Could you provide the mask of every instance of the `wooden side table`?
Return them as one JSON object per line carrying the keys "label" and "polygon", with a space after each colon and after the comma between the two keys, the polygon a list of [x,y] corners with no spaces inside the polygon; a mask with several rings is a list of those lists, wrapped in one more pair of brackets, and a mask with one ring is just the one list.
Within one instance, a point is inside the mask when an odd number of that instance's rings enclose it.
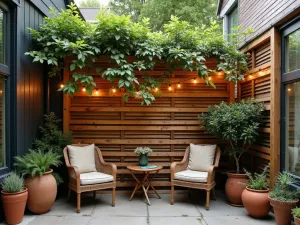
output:
{"label": "wooden side table", "polygon": [[[163,167],[159,165],[155,168],[147,169],[142,169],[140,166],[136,165],[131,165],[127,166],[127,168],[130,172],[133,177],[136,181],[137,182],[135,186],[134,190],[129,200],[131,201],[135,194],[138,189],[142,188],[145,196],[148,203],[148,205],[150,205],[150,201],[147,193],[150,187],[152,187],[151,188],[159,198],[161,198],[151,183],[158,173],[162,168]],[[135,175],[135,173],[142,173],[143,175],[143,177],[140,181]],[[152,175],[150,179],[150,174]]]}

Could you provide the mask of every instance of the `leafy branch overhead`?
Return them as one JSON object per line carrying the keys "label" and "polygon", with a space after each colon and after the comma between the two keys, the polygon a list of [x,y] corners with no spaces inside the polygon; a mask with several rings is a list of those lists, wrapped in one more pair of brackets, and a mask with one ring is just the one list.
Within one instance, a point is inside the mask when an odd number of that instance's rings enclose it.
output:
{"label": "leafy branch overhead", "polygon": [[[207,77],[212,71],[205,66],[205,58],[214,57],[219,61],[216,69],[225,71],[225,79],[234,82],[243,79],[242,73],[247,70],[246,55],[239,51],[237,42],[252,31],[240,32],[240,27],[232,36],[232,42],[228,43],[219,31],[219,25],[213,21],[210,26],[195,27],[184,21],[180,21],[177,17],[172,17],[169,23],[165,24],[163,32],[152,32],[149,27],[149,19],[144,19],[138,23],[132,22],[129,16],[120,16],[104,11],[99,14],[97,23],[91,24],[81,19],[74,4],[70,4],[66,11],[59,12],[52,10],[53,18],[46,17],[39,30],[30,29],[30,33],[36,42],[35,50],[25,53],[33,58],[33,62],[46,63],[50,66],[49,76],[56,76],[64,68],[68,66],[73,76],[60,90],[72,96],[83,86],[91,96],[96,84],[88,73],[94,70],[96,75],[100,73],[102,78],[111,82],[118,88],[125,88],[124,98],[126,100],[137,92],[143,104],[151,104],[155,99],[152,89],[155,84],[158,88],[161,82],[166,82],[167,75],[159,79],[152,77],[145,79],[141,84],[135,75],[135,71],[145,71],[145,75],[154,68],[155,64],[163,62],[169,66],[168,76],[176,69],[182,69],[188,71],[196,71],[199,77],[205,80],[208,85],[215,86]],[[100,68],[92,63],[97,59],[104,56],[110,58],[113,65],[109,68]],[[74,57],[70,65],[65,65],[63,60],[67,57]],[[134,62],[128,60],[128,56],[135,56]]]}

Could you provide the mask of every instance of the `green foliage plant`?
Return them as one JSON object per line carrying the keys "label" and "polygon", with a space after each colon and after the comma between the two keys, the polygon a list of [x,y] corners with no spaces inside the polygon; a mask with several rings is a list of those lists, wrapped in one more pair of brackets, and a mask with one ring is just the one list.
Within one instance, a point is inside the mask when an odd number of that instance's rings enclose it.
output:
{"label": "green foliage plant", "polygon": [[269,182],[267,180],[267,173],[270,166],[271,165],[267,165],[261,173],[256,173],[252,174],[245,169],[244,170],[249,179],[247,185],[248,188],[255,190],[267,190],[269,186]]}
{"label": "green foliage plant", "polygon": [[300,208],[296,207],[297,208],[292,209],[292,212],[293,216],[299,219],[300,219]]}
{"label": "green foliage plant", "polygon": [[29,152],[22,156],[16,156],[14,165],[17,169],[17,171],[21,173],[24,176],[29,176],[33,177],[42,176],[45,172],[49,171],[51,166],[53,166],[57,167],[61,164],[60,155],[57,153],[51,151],[45,152],[40,151],[42,150],[33,151],[35,150],[29,150]]}
{"label": "green foliage plant", "polygon": [[[172,16],[169,22],[165,24],[161,32],[152,32],[149,26],[149,19],[144,18],[138,22],[132,22],[130,16],[118,15],[102,10],[97,17],[97,22],[91,24],[81,19],[75,5],[71,3],[66,11],[59,12],[52,10],[52,17],[46,17],[44,22],[38,30],[30,29],[31,36],[36,43],[35,49],[25,54],[32,56],[34,62],[47,63],[50,68],[49,77],[55,76],[60,73],[63,68],[67,69],[73,74],[60,90],[72,96],[83,87],[90,96],[96,85],[91,74],[99,75],[105,80],[110,81],[114,87],[125,89],[123,97],[125,102],[137,92],[142,104],[150,105],[155,99],[155,94],[150,87],[158,86],[170,78],[173,71],[177,69],[197,72],[199,78],[203,79],[209,85],[215,87],[214,83],[208,77],[217,71],[206,68],[205,62],[207,58],[216,58],[218,62],[217,70],[225,71],[224,78],[235,83],[243,78],[243,74],[247,69],[247,56],[240,51],[236,41],[228,42],[219,31],[219,25],[215,22],[211,22],[210,26],[197,27]],[[149,77],[146,71],[151,71],[158,63],[165,63],[167,67],[167,72],[160,77]],[[233,40],[241,40],[250,33],[251,29],[243,31],[240,27],[234,34]],[[100,57],[108,59],[112,65],[108,68],[103,68],[93,62]],[[144,72],[145,78],[138,81],[135,71]],[[68,68],[63,62],[69,57],[72,61]]]}
{"label": "green foliage plant", "polygon": [[100,8],[101,6],[100,0],[83,0],[79,2],[79,7],[82,8]]}
{"label": "green foliage plant", "polygon": [[217,139],[227,141],[230,145],[225,149],[228,151],[229,155],[234,157],[236,165],[237,173],[240,173],[240,168],[239,161],[243,153],[247,151],[251,145],[255,142],[258,136],[258,129],[261,122],[262,112],[264,111],[264,107],[263,103],[257,103],[253,101],[249,100],[242,100],[240,103],[236,102],[231,104],[223,102],[218,105],[208,107],[208,113],[204,113],[199,116],[199,118],[203,123],[202,127],[206,128],[206,132],[215,136]]}
{"label": "green foliage plant", "polygon": [[135,152],[137,156],[144,155],[142,154],[150,155],[153,151],[151,148],[147,147],[137,147],[134,152]]}
{"label": "green foliage plant", "polygon": [[282,202],[294,202],[298,200],[299,190],[294,190],[289,186],[295,183],[295,179],[287,172],[285,171],[283,172],[278,174],[276,180],[276,182],[274,188],[270,191],[269,196],[272,199]]}
{"label": "green foliage plant", "polygon": [[52,151],[59,154],[61,156],[63,156],[63,148],[72,143],[72,136],[71,132],[63,132],[59,127],[60,122],[61,124],[61,120],[56,117],[55,113],[51,112],[48,114],[44,115],[45,121],[44,119],[44,124],[39,127],[40,131],[40,137],[34,140],[34,141],[33,145],[35,149],[39,149],[43,152]]}
{"label": "green foliage plant", "polygon": [[11,173],[11,174],[6,177],[1,185],[2,189],[3,192],[8,193],[16,193],[20,192],[24,190],[24,181],[23,177],[21,177],[14,172]]}

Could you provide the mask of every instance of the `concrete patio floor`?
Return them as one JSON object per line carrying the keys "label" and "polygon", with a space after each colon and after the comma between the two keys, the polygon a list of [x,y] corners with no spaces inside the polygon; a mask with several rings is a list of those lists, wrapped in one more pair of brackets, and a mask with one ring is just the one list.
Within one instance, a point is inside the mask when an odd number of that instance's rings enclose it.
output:
{"label": "concrete patio floor", "polygon": [[205,192],[193,191],[190,197],[185,194],[177,194],[175,198],[175,205],[169,205],[170,195],[166,194],[161,194],[162,199],[158,199],[155,195],[150,195],[151,206],[146,205],[145,200],[139,195],[135,196],[132,201],[128,201],[129,196],[125,194],[118,194],[116,200],[116,207],[111,207],[111,195],[107,194],[98,194],[95,200],[91,195],[83,195],[82,199],[81,214],[76,214],[75,209],[76,204],[75,193],[69,202],[62,198],[57,200],[49,213],[42,215],[32,215],[27,212],[21,225],[114,225],[177,225],[235,225],[275,225],[275,220],[271,212],[265,220],[260,220],[254,219],[248,216],[244,208],[240,208],[232,207],[226,203],[225,197],[223,193],[217,191],[217,201],[211,201],[211,206],[209,211],[205,211]]}

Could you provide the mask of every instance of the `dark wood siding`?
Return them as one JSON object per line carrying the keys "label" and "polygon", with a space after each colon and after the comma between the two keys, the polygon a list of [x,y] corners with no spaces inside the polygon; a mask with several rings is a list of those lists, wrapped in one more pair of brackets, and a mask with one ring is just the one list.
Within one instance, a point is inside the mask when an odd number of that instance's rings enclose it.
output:
{"label": "dark wood siding", "polygon": [[16,117],[16,139],[17,137],[16,146],[16,154],[22,154],[28,150],[32,145],[32,143],[38,132],[38,127],[43,120],[43,116],[45,113],[45,101],[46,97],[45,93],[46,81],[45,77],[46,73],[44,66],[36,63],[32,63],[32,58],[24,55],[25,52],[33,48],[33,44],[28,30],[29,26],[31,28],[38,29],[40,24],[43,23],[43,18],[45,15],[49,15],[49,11],[50,7],[58,10],[66,8],[63,0],[49,1],[51,0],[21,0],[21,5],[18,11],[18,41],[17,46],[19,52],[19,56],[16,60],[20,67],[16,74],[16,110],[17,108]]}
{"label": "dark wood siding", "polygon": [[295,9],[300,7],[300,0],[263,0],[265,1],[259,0],[239,0],[239,23],[242,27],[247,28],[254,28],[254,33],[248,37],[248,41],[249,40],[261,34],[265,31],[269,29],[289,14]]}

